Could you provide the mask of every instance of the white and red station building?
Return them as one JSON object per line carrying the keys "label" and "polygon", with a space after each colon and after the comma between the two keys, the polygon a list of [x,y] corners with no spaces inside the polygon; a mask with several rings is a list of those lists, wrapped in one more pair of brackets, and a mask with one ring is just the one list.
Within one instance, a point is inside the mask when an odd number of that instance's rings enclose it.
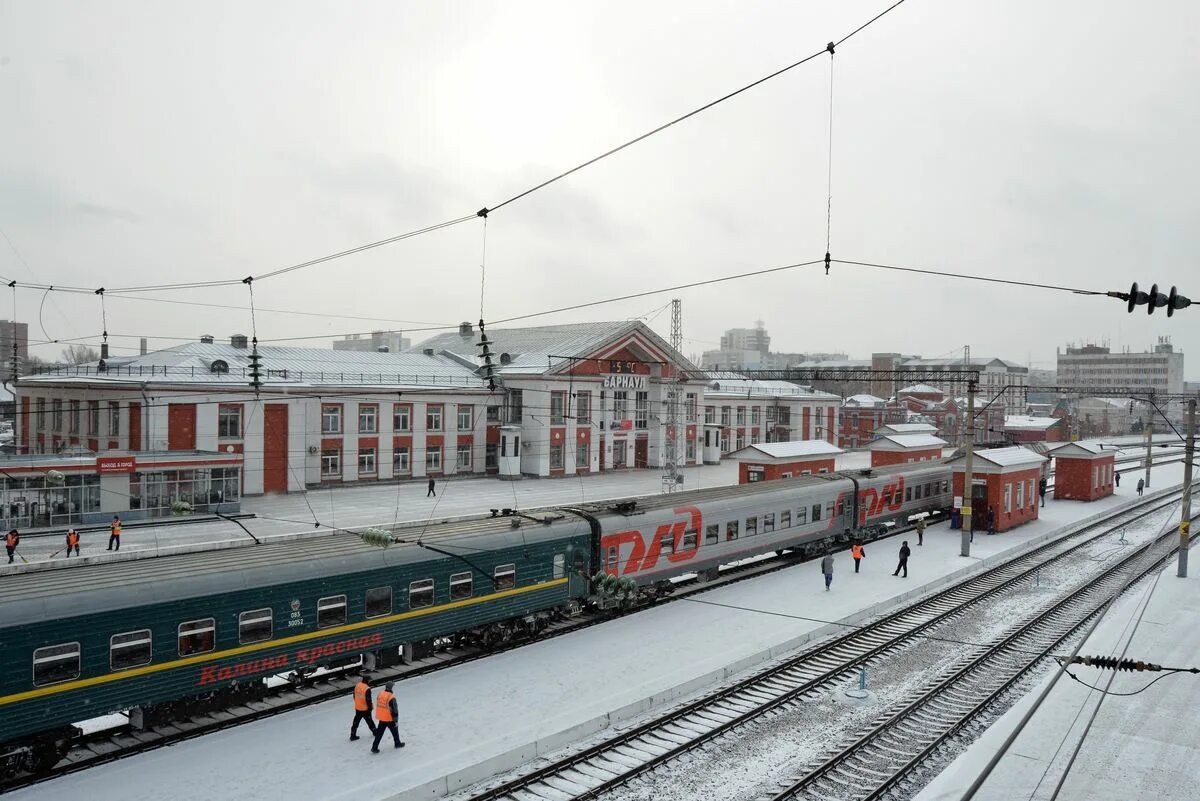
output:
{"label": "white and red station building", "polygon": [[[341,351],[260,345],[261,388],[250,388],[250,349],[243,335],[218,343],[212,337],[143,355],[109,358],[105,363],[73,366],[19,378],[16,389],[18,455],[89,453],[96,456],[189,451],[199,459],[238,456],[242,494],[303,490],[312,486],[499,473],[504,463],[523,476],[560,476],[664,465],[667,437],[675,437],[680,466],[701,464],[704,414],[729,415],[726,452],[749,441],[834,437],[838,398],[793,385],[755,387],[748,393],[712,383],[643,322],[620,321],[488,330],[491,368],[484,362],[479,332],[468,323],[403,353]],[[667,402],[669,392],[678,394],[678,431],[671,428]]]}
{"label": "white and red station building", "polygon": [[1055,462],[1054,498],[1089,501],[1096,500],[1113,494],[1116,450],[1112,448],[1105,448],[1097,441],[1077,441],[1056,446],[1048,452]]}
{"label": "white and red station building", "polygon": [[842,449],[824,440],[761,443],[747,446],[730,454],[730,458],[739,463],[739,484],[834,472],[837,457],[844,453]]}
{"label": "white and red station building", "polygon": [[1046,458],[1025,447],[1013,446],[980,450],[973,454],[971,494],[964,495],[965,457],[959,456],[949,460],[952,471],[952,483],[955,508],[971,508],[973,530],[986,531],[989,509],[994,513],[996,531],[1001,532],[1038,518],[1038,488]]}
{"label": "white and red station building", "polygon": [[[881,435],[868,446],[871,456],[871,466],[875,467],[937,460],[942,458],[947,442],[927,431],[907,433],[889,433]],[[924,424],[907,424],[915,426]]]}

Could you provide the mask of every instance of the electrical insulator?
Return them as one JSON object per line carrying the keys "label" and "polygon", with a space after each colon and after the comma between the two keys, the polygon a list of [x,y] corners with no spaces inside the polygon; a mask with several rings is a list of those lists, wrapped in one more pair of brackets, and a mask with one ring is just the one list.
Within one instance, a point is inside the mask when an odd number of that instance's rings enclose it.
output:
{"label": "electrical insulator", "polygon": [[1081,664],[1101,669],[1132,672],[1145,671],[1157,672],[1163,670],[1161,665],[1130,659],[1121,659],[1109,656],[1077,656],[1072,659],[1071,664]]}

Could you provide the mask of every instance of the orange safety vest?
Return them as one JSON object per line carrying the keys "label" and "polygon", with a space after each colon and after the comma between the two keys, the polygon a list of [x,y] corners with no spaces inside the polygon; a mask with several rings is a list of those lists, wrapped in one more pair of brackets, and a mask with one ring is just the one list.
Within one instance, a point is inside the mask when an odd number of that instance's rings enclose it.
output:
{"label": "orange safety vest", "polygon": [[863,549],[861,545],[852,545],[852,557],[855,559],[861,559],[863,556]]}
{"label": "orange safety vest", "polygon": [[113,536],[120,537],[122,531],[122,527],[120,523],[113,522],[115,523],[110,523],[110,528]]}
{"label": "orange safety vest", "polygon": [[366,683],[361,681],[354,687],[354,706],[356,711],[364,712],[368,710],[367,697],[370,688]]}
{"label": "orange safety vest", "polygon": [[394,722],[394,718],[391,711],[390,703],[394,697],[393,694],[385,690],[377,697],[375,710],[376,718],[379,722],[386,723]]}
{"label": "orange safety vest", "polygon": [[6,545],[9,547],[15,547],[18,543],[19,539],[17,534],[10,532],[6,536]]}
{"label": "orange safety vest", "polygon": [[79,543],[79,534],[73,530],[67,533],[67,543],[68,547],[74,546]]}

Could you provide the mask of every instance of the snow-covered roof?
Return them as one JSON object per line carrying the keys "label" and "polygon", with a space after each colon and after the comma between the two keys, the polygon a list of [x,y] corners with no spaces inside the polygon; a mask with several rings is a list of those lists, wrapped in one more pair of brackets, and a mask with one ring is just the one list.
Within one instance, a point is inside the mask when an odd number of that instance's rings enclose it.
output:
{"label": "snow-covered roof", "polygon": [[849,406],[879,406],[886,405],[887,401],[883,399],[870,394],[863,393],[851,396],[845,399],[844,405]]}
{"label": "snow-covered roof", "polygon": [[924,449],[942,447],[948,444],[945,440],[931,434],[923,433],[916,434],[901,434],[887,435],[873,441],[868,447],[873,450],[895,450]]}
{"label": "snow-covered roof", "polygon": [[914,423],[895,423],[885,425],[876,430],[875,434],[888,435],[934,434],[937,430],[936,426],[923,422],[918,422]]}
{"label": "snow-covered roof", "polygon": [[1019,446],[979,450],[974,453],[975,459],[981,459],[1002,467],[1027,464],[1038,464],[1046,461],[1046,457],[1042,456],[1027,448]]}
{"label": "snow-covered roof", "polygon": [[899,389],[896,395],[909,394],[943,394],[941,390],[926,384],[916,384]]}
{"label": "snow-covered roof", "polygon": [[835,400],[839,397],[831,393],[815,390],[811,387],[780,380],[734,379],[722,379],[710,383],[705,392],[706,397],[734,396],[739,397],[769,396],[802,399]]}
{"label": "snow-covered roof", "polygon": [[1004,425],[1006,429],[1021,430],[1046,430],[1061,422],[1060,418],[1046,417],[1039,417],[1024,415],[1010,415],[1005,417],[1005,421]]}
{"label": "snow-covered roof", "polygon": [[761,460],[765,457],[773,459],[792,459],[819,456],[831,456],[844,453],[844,450],[832,444],[822,440],[800,440],[794,441],[767,443],[761,443],[750,445],[730,454],[730,458],[741,461],[754,460]]}
{"label": "snow-covered roof", "polygon": [[1114,455],[1117,449],[1112,447],[1105,448],[1099,440],[1085,440],[1059,444],[1049,447],[1048,452],[1055,457],[1067,456],[1084,457],[1094,457],[1108,454]]}

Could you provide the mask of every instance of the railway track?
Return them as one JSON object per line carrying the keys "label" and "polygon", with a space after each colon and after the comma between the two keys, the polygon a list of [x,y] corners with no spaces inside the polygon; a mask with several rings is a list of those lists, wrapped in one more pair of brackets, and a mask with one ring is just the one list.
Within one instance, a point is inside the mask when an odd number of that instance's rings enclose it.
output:
{"label": "railway track", "polygon": [[1038,612],[993,643],[965,654],[959,664],[924,687],[915,699],[885,716],[847,746],[836,749],[819,764],[781,792],[771,797],[771,801],[831,801],[836,798],[869,801],[886,797],[893,789],[902,789],[914,771],[946,741],[974,721],[1036,666],[1049,659],[1056,648],[1101,611],[1115,594],[1158,569],[1177,549],[1177,532],[1171,528],[1090,579],[1049,608]]}
{"label": "railway track", "polygon": [[855,670],[904,648],[931,628],[958,617],[977,604],[1027,579],[1034,573],[1147,514],[1175,503],[1181,491],[1167,490],[1140,504],[1068,531],[1063,536],[915,602],[880,619],[803,652],[787,660],[615,736],[596,743],[528,773],[472,794],[469,801],[529,801],[541,798],[594,799],[696,749],[766,713],[819,694],[851,678]]}

